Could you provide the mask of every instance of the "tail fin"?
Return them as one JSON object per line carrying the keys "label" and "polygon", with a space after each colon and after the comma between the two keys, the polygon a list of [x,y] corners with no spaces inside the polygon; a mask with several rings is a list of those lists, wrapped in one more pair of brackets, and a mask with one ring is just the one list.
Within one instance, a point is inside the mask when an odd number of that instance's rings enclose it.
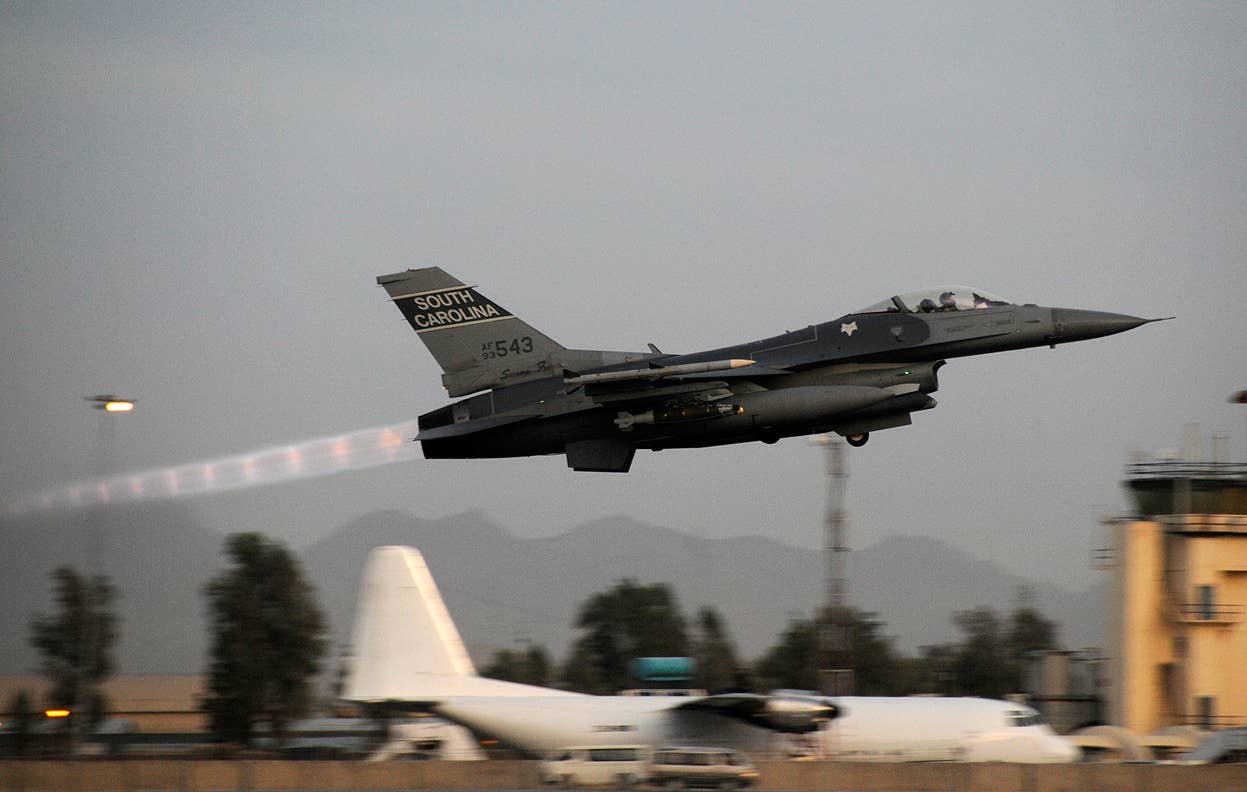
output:
{"label": "tail fin", "polygon": [[377,280],[413,327],[443,370],[443,383],[453,398],[481,390],[554,375],[559,371],[557,357],[566,348],[436,266],[379,276]]}
{"label": "tail fin", "polygon": [[345,700],[371,702],[398,701],[431,704],[453,696],[487,696],[548,694],[559,696],[560,692],[479,677],[420,552],[411,547],[387,546],[373,549],[366,564],[357,605],[351,668],[341,697]]}
{"label": "tail fin", "polygon": [[360,589],[353,640],[353,659],[351,673],[344,697],[354,699],[388,698],[414,676],[429,675],[451,677],[474,676],[475,669],[421,554],[413,548],[396,546],[376,547],[369,556]]}

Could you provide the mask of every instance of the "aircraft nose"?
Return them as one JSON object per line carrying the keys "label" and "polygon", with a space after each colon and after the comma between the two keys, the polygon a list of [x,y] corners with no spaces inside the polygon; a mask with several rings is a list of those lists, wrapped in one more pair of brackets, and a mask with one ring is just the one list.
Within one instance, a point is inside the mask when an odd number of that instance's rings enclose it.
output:
{"label": "aircraft nose", "polygon": [[1071,763],[1079,761],[1082,757],[1082,752],[1079,747],[1061,737],[1057,737],[1058,743],[1054,748],[1053,753],[1057,762],[1062,763]]}
{"label": "aircraft nose", "polygon": [[1053,308],[1052,312],[1053,330],[1053,340],[1063,342],[1083,340],[1115,334],[1129,330],[1155,320],[1150,320],[1132,316],[1112,313],[1077,309]]}

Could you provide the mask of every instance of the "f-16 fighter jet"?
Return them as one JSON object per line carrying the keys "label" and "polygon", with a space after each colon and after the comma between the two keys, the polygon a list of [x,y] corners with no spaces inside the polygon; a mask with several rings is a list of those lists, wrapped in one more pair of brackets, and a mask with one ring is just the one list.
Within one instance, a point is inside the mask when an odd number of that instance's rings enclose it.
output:
{"label": "f-16 fighter jet", "polygon": [[831,321],[757,341],[689,354],[666,354],[653,345],[644,353],[568,349],[440,268],[434,267],[383,275],[377,278],[443,369],[442,382],[450,397],[469,397],[420,416],[417,439],[426,458],[493,458],[565,453],[569,467],[582,471],[627,472],[637,449],[694,448],[834,432],[854,446],[864,445],[872,432],[910,424],[912,414],[936,406],[937,372],[949,358],[1078,341],[1119,333],[1152,321],[1127,315],[1015,303],[975,287],[943,286],[904,293]]}

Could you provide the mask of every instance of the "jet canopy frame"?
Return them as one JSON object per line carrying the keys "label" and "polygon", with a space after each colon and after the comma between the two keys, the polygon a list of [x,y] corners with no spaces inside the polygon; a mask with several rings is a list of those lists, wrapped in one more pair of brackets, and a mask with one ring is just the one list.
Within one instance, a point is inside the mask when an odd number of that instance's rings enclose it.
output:
{"label": "jet canopy frame", "polygon": [[976,287],[961,285],[943,285],[918,289],[900,294],[874,304],[854,313],[884,313],[889,312],[928,313],[973,310],[1000,306],[1013,305],[1013,301]]}

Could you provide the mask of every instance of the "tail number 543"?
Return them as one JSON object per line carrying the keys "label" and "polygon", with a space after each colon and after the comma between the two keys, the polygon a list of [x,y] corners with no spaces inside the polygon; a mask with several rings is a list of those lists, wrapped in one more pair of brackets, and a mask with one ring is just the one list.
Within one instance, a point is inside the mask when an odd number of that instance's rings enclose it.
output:
{"label": "tail number 543", "polygon": [[533,342],[531,337],[524,336],[519,338],[505,339],[498,339],[482,344],[480,356],[482,360],[488,360],[507,357],[509,355],[519,355],[533,352]]}

